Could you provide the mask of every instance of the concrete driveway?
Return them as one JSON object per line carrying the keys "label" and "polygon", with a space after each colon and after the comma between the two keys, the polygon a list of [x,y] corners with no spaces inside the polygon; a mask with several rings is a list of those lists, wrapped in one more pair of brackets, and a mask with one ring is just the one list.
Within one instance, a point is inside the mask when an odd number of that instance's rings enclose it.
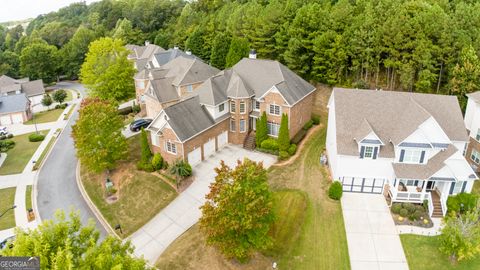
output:
{"label": "concrete driveway", "polygon": [[246,157],[255,161],[263,161],[264,167],[268,168],[271,165],[276,161],[275,157],[262,153],[249,151],[237,146],[228,145],[201,163],[195,166],[193,169],[195,179],[193,183],[164,209],[145,225],[129,237],[135,247],[135,255],[142,256],[151,263],[154,264],[158,258],[169,245],[177,238],[197,222],[201,215],[200,206],[204,204],[205,200],[205,196],[209,191],[209,184],[214,181],[215,174],[214,168],[219,166],[221,159],[232,168],[236,165],[237,160],[242,160]]}
{"label": "concrete driveway", "polygon": [[341,201],[347,237],[350,260],[352,270],[381,270],[385,269],[394,270],[408,270],[408,266],[401,242],[386,202],[382,195],[355,193],[344,193]]}

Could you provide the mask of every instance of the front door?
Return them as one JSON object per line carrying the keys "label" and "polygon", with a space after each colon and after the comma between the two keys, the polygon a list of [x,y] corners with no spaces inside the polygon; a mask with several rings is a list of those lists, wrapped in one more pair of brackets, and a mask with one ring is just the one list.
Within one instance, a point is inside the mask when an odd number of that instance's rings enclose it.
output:
{"label": "front door", "polygon": [[250,130],[256,130],[256,118],[254,117],[250,117],[249,126],[250,124],[249,129]]}
{"label": "front door", "polygon": [[428,181],[427,184],[426,189],[427,191],[431,191],[434,190],[435,186],[435,181]]}

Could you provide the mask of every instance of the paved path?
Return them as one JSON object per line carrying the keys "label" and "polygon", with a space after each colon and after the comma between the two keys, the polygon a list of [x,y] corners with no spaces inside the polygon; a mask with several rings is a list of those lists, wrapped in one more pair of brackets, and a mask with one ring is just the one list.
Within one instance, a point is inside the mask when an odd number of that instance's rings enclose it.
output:
{"label": "paved path", "polygon": [[[37,208],[42,219],[52,219],[56,210],[61,209],[67,213],[73,209],[80,210],[80,216],[83,224],[87,224],[89,219],[93,219],[102,236],[107,234],[105,230],[86,203],[83,199],[76,183],[76,169],[77,159],[75,155],[75,150],[71,133],[71,127],[79,116],[76,110],[64,130],[59,137],[49,156],[45,161],[43,166],[39,173],[37,183],[38,194],[37,195]],[[79,90],[82,95],[85,95],[85,90],[82,84],[67,82],[61,82],[54,87],[58,88]]]}
{"label": "paved path", "polygon": [[209,191],[209,184],[214,181],[215,174],[214,168],[218,166],[223,159],[227,165],[234,167],[238,159],[248,158],[255,161],[263,161],[265,167],[268,167],[276,161],[275,157],[261,153],[248,151],[240,147],[229,145],[193,168],[195,179],[193,183],[173,201],[150,221],[136,232],[130,238],[133,244],[136,248],[134,253],[138,256],[142,256],[154,265],[157,259],[172,242],[197,222],[201,215],[200,206],[204,204],[205,200],[205,196]]}
{"label": "paved path", "polygon": [[346,230],[351,267],[352,270],[382,270],[386,269],[391,270],[408,270],[408,266],[401,242],[386,202],[382,195],[355,193],[344,193],[341,201]]}
{"label": "paved path", "polygon": [[[35,125],[32,125],[14,124],[6,126],[8,131],[14,135],[20,135],[28,133],[35,132],[37,128],[38,131],[43,130],[51,129],[57,126],[57,122],[49,122],[47,123],[40,123],[36,125],[37,127],[35,128]],[[66,110],[71,108],[69,106]],[[62,114],[62,118],[59,119],[63,119],[63,115]]]}

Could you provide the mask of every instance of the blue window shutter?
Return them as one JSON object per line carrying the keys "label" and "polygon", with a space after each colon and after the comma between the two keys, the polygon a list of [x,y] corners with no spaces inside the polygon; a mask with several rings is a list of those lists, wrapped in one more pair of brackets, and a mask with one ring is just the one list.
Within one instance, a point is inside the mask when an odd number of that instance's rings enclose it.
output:
{"label": "blue window shutter", "polygon": [[425,151],[423,151],[421,152],[420,163],[423,163],[425,156]]}
{"label": "blue window shutter", "polygon": [[361,146],[360,154],[360,158],[363,158],[364,156],[365,146]]}
{"label": "blue window shutter", "polygon": [[449,194],[452,195],[454,190],[454,188],[456,184],[455,182],[452,182],[450,188]]}
{"label": "blue window shutter", "polygon": [[400,158],[399,161],[402,162],[403,162],[405,151],[406,150],[401,150],[400,154]]}
{"label": "blue window shutter", "polygon": [[462,191],[462,193],[465,192],[467,181],[464,181],[462,187],[461,193]]}
{"label": "blue window shutter", "polygon": [[417,180],[414,181],[414,186],[418,186],[419,181]]}
{"label": "blue window shutter", "polygon": [[378,147],[374,147],[373,157],[371,158],[376,159],[377,157],[378,151]]}

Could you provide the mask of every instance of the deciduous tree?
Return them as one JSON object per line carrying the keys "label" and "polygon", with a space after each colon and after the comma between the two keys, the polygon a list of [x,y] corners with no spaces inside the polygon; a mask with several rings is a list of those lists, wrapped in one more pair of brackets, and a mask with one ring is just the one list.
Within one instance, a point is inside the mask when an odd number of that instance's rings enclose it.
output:
{"label": "deciduous tree", "polygon": [[52,94],[52,99],[56,102],[61,103],[59,104],[63,103],[67,96],[67,92],[65,90],[61,89],[57,90]]}
{"label": "deciduous tree", "polygon": [[43,99],[42,97],[41,103],[42,105],[48,107],[49,109],[49,107],[53,102],[52,97],[48,94],[44,94]]}
{"label": "deciduous tree", "polygon": [[201,230],[206,234],[207,244],[217,247],[227,258],[235,258],[241,262],[247,261],[253,252],[267,248],[272,243],[268,233],[274,220],[272,195],[267,182],[267,173],[262,164],[246,159],[242,162],[238,162],[236,169],[230,169],[222,160],[219,168],[215,169],[217,175],[214,182],[210,186],[210,193],[206,196],[207,202],[201,207],[202,215],[200,222]]}
{"label": "deciduous tree", "polygon": [[462,50],[460,58],[460,62],[454,67],[453,72],[453,76],[450,81],[451,91],[459,97],[460,103],[464,109],[466,105],[466,94],[474,92],[480,90],[480,61],[477,54],[472,46],[468,46]]}
{"label": "deciduous tree", "polygon": [[20,70],[22,75],[30,78],[31,79],[43,79],[45,83],[51,82],[56,80],[58,66],[59,64],[57,50],[55,46],[42,43],[34,43],[29,45],[22,50],[20,57]]}
{"label": "deciduous tree", "polygon": [[231,41],[230,47],[226,58],[226,67],[231,67],[241,60],[243,58],[248,56],[249,49],[249,45],[248,41],[244,38],[233,37]]}
{"label": "deciduous tree", "polygon": [[224,69],[225,68],[226,60],[227,55],[229,51],[230,41],[230,37],[224,33],[220,33],[214,38],[213,43],[213,45],[210,58],[211,62],[212,65],[220,69]]}
{"label": "deciduous tree", "polygon": [[107,101],[103,101],[97,98],[89,98],[82,101],[79,113],[79,118],[73,128],[72,134],[77,151],[77,155],[82,163],[89,169],[96,172],[100,172],[107,169],[113,169],[117,161],[125,158],[128,148],[126,138],[122,135],[121,131],[123,127],[123,122],[118,112],[116,107]]}

